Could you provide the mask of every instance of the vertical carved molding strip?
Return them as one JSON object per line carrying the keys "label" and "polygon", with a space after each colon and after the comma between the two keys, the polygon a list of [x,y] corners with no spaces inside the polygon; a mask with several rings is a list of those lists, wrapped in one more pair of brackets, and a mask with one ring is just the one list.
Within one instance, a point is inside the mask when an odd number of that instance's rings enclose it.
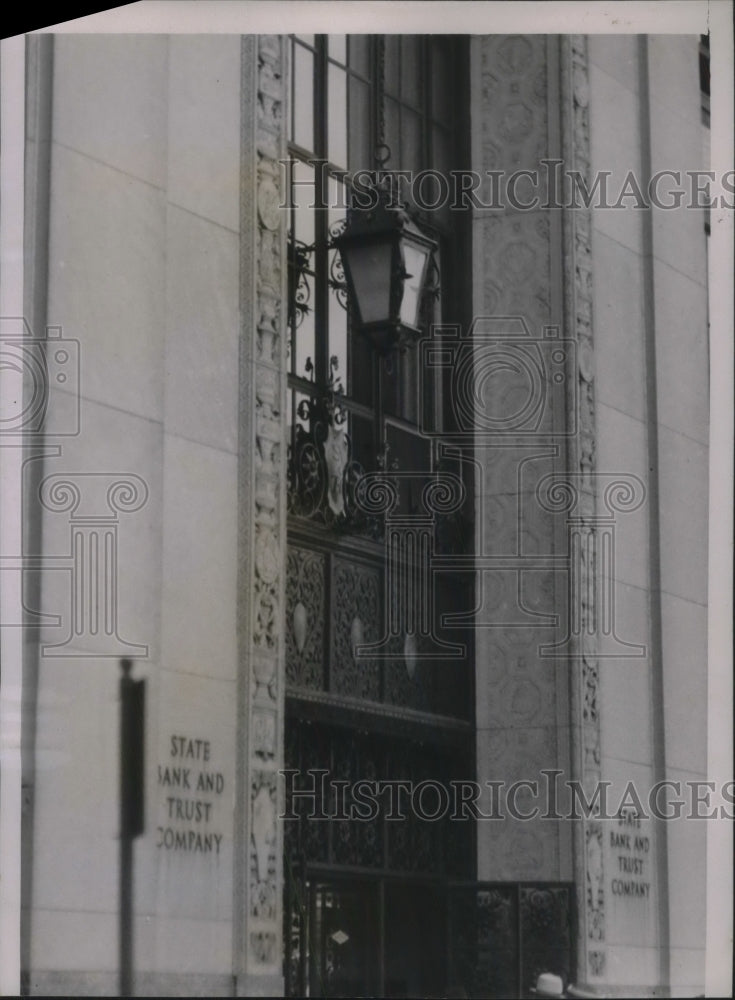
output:
{"label": "vertical carved molding strip", "polygon": [[284,40],[278,35],[245,36],[242,43],[241,282],[242,329],[240,366],[239,483],[239,638],[240,650],[238,824],[239,854],[235,869],[234,915],[236,991],[238,995],[282,995],[282,833],[277,817],[281,811],[276,770],[282,766],[284,671],[286,525],[285,521],[286,445],[285,409],[286,216],[281,206],[286,198],[279,160],[285,156],[286,57]]}
{"label": "vertical carved molding strip", "polygon": [[[580,208],[564,212],[564,271],[565,323],[567,334],[577,340],[576,370],[568,374],[577,388],[576,412],[567,414],[578,432],[571,440],[568,454],[569,472],[581,486],[581,532],[589,537],[595,533],[595,431],[594,354],[592,317],[591,210]],[[595,580],[597,566],[580,556],[573,574],[579,586],[569,599],[575,600],[581,628],[570,664],[572,763],[575,774],[589,796],[601,778],[599,700],[599,667],[594,627],[595,606],[582,595],[596,595]],[[595,981],[605,977],[605,909],[602,825],[594,817],[574,824],[575,877],[579,920],[577,981]],[[562,150],[565,168],[579,170],[588,185],[590,181],[589,89],[586,35],[574,35],[561,37]],[[594,544],[583,544],[578,551],[594,552]]]}

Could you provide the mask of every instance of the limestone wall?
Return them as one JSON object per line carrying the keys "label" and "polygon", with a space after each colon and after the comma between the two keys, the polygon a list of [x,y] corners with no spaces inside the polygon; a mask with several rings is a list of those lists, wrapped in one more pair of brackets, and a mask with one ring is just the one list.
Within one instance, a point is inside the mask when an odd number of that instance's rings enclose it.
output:
{"label": "limestone wall", "polygon": [[[185,975],[187,991],[230,992],[232,985],[233,854],[237,707],[237,510],[241,43],[238,36],[62,36],[54,38],[47,321],[79,344],[79,384],[52,390],[45,457],[26,466],[28,489],[42,488],[41,545],[43,553],[40,607],[59,618],[41,630],[37,691],[37,732],[32,801],[32,869],[26,903],[30,908],[30,987],[35,992],[115,992],[117,988],[118,656],[133,656],[135,677],[146,677],[146,829],[135,845],[135,961],[140,987],[174,991]],[[79,405],[78,435],[57,438],[53,429],[69,426]]]}

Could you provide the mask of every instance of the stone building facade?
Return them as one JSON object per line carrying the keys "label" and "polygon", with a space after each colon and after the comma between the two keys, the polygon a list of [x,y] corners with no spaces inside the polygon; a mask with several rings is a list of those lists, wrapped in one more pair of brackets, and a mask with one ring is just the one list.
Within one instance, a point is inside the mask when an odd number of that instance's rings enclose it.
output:
{"label": "stone building facade", "polygon": [[[559,164],[588,188],[603,170],[616,197],[628,175],[704,168],[698,38],[677,36],[472,36],[456,40],[451,114],[464,142],[449,147],[443,170],[477,171],[483,178],[441,269],[454,275],[442,348],[454,348],[439,386],[451,406],[469,398],[469,423],[455,410],[444,456],[460,458],[468,531],[460,554],[431,549],[436,566],[469,582],[470,602],[453,610],[469,629],[462,662],[469,700],[460,708],[376,695],[333,680],[372,626],[365,608],[379,607],[387,549],[335,539],[328,525],[313,529],[291,509],[295,327],[289,311],[289,158],[293,158],[294,52],[339,68],[321,42],[274,35],[114,36],[57,35],[27,39],[25,329],[10,335],[44,339],[52,375],[72,359],[71,381],[49,380],[45,421],[23,437],[25,600],[21,942],[22,987],[33,994],[117,992],[118,686],[120,657],[134,660],[134,677],[145,680],[145,829],[134,845],[135,992],[189,995],[330,995],[342,969],[350,988],[405,995],[460,985],[476,996],[526,989],[540,971],[554,971],[597,992],[687,995],[704,989],[705,826],[684,820],[546,818],[471,822],[456,870],[370,864],[365,843],[341,866],[335,849],[305,844],[317,827],[300,820],[298,850],[290,852],[283,768],[294,764],[288,740],[348,739],[355,778],[365,777],[359,747],[379,733],[381,761],[417,753],[415,772],[510,784],[556,772],[592,797],[603,781],[618,804],[631,781],[644,801],[657,782],[707,780],[708,310],[705,211],[543,207],[553,196],[546,186],[534,207],[487,207],[493,176]],[[485,394],[499,345],[517,359],[537,358],[539,419],[514,418],[516,398]],[[443,954],[428,983],[397,959],[392,912],[418,921],[411,886],[426,916],[421,941],[401,940],[401,952],[426,968],[431,951]],[[406,643],[387,661],[406,691],[425,668]],[[365,932],[361,957],[339,962],[355,933],[327,923],[331,912]],[[327,662],[331,685],[295,680],[296,662]],[[374,40],[384,75],[393,50]],[[406,123],[411,101],[395,98]],[[511,920],[521,925],[526,964]],[[359,979],[375,963],[377,981]]]}

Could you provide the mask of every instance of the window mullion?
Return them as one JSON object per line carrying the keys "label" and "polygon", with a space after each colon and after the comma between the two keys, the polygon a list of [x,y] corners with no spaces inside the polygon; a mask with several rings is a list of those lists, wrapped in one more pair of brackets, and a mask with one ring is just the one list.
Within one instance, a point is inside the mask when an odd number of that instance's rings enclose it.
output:
{"label": "window mullion", "polygon": [[421,111],[422,127],[424,138],[422,153],[424,158],[422,169],[434,166],[433,133],[432,80],[432,68],[431,64],[432,58],[430,39],[424,36],[421,40],[421,53],[422,71],[421,83],[423,92],[420,111]]}
{"label": "window mullion", "polygon": [[[315,269],[317,277],[315,291],[316,376],[317,384],[325,385],[329,376],[328,297],[328,259],[326,245],[328,239],[327,226],[328,214],[326,210],[328,194],[325,171],[319,162],[315,171],[315,244]],[[328,113],[328,95],[327,78],[328,68],[326,35],[319,35],[315,37],[316,85],[315,89],[316,113],[315,143],[317,160],[324,161],[327,157]]]}
{"label": "window mullion", "polygon": [[385,143],[385,132],[384,103],[385,99],[384,84],[385,38],[381,35],[375,35],[373,39],[372,64],[373,85],[371,89],[373,119],[372,124],[372,153],[374,157],[379,144]]}

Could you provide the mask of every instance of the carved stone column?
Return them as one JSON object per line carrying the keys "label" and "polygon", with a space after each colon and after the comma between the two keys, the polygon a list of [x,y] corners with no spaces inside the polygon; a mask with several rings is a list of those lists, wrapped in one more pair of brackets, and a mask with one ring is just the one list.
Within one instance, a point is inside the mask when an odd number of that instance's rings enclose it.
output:
{"label": "carved stone column", "polygon": [[234,965],[237,995],[282,995],[282,841],[277,770],[282,765],[284,682],[284,599],[286,559],[285,493],[286,425],[286,210],[280,161],[285,155],[285,110],[286,50],[282,36],[244,36],[242,51],[241,307],[242,323],[240,365],[239,598],[240,685],[239,702],[239,764],[234,908]]}

